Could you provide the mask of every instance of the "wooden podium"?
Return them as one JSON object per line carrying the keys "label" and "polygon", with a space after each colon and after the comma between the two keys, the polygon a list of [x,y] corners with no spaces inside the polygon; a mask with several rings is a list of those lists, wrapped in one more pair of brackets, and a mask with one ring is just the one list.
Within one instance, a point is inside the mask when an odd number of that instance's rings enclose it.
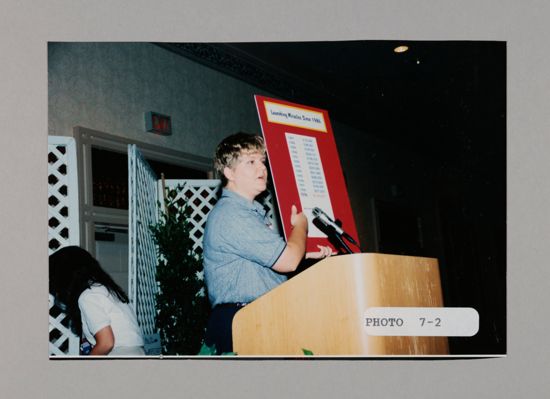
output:
{"label": "wooden podium", "polygon": [[448,337],[432,337],[370,336],[366,334],[364,313],[368,307],[443,307],[438,263],[436,259],[405,256],[363,253],[331,257],[321,261],[243,308],[235,316],[232,327],[234,351],[239,355],[260,355],[304,356],[302,349],[311,350],[314,355],[347,356],[410,355],[448,355]]}

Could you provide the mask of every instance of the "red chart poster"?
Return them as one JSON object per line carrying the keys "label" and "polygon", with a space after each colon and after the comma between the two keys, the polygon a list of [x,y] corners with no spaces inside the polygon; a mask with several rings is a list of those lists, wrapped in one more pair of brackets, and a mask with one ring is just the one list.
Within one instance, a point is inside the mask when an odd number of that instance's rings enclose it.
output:
{"label": "red chart poster", "polygon": [[[327,111],[284,101],[256,95],[255,99],[267,152],[285,237],[287,240],[291,231],[290,216],[293,203],[307,216],[309,223],[307,245],[307,251],[318,251],[317,245],[331,245],[326,235],[313,224],[312,208],[319,207],[333,220],[337,219],[342,222],[342,228],[359,244],[354,220],[335,142]],[[352,252],[361,252],[357,246],[349,245]]]}

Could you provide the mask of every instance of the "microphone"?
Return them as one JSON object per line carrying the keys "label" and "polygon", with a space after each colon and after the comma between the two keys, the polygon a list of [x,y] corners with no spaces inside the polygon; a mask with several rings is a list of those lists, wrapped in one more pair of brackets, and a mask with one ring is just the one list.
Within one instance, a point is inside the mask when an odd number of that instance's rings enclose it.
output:
{"label": "microphone", "polygon": [[356,241],[348,234],[333,220],[321,209],[315,206],[312,210],[312,215],[325,225],[332,227],[338,235],[342,236],[353,244],[357,246]]}

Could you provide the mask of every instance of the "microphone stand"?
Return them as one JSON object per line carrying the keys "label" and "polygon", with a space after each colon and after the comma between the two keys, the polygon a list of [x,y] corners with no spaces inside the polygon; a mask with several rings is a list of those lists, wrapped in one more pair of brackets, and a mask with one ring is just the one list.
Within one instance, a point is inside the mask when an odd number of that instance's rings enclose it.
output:
{"label": "microphone stand", "polygon": [[354,252],[350,249],[350,248],[344,241],[340,234],[337,233],[334,227],[324,224],[319,223],[319,224],[315,223],[317,219],[314,219],[314,224],[324,232],[328,236],[333,238],[340,246],[340,247],[344,249],[347,254],[350,254]]}
{"label": "microphone stand", "polygon": [[344,241],[340,235],[336,233],[334,229],[333,228],[334,233],[333,235],[337,241],[346,251],[349,254],[353,253],[351,249],[349,247]]}

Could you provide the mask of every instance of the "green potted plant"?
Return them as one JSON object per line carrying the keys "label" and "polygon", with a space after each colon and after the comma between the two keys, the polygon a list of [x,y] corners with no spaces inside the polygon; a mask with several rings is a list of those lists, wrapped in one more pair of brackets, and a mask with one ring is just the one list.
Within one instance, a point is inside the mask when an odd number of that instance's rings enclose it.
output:
{"label": "green potted plant", "polygon": [[178,194],[183,190],[184,186],[178,185],[175,189],[165,190],[163,183],[164,202],[158,222],[150,227],[151,232],[157,248],[157,256],[158,262],[156,276],[159,290],[156,297],[157,315],[157,327],[160,333],[162,349],[162,353],[168,355],[194,355],[199,353],[209,313],[209,306],[203,277],[203,268],[202,255],[197,253],[193,249],[193,241],[190,236],[190,224],[188,220],[190,210],[185,199],[178,198]]}

